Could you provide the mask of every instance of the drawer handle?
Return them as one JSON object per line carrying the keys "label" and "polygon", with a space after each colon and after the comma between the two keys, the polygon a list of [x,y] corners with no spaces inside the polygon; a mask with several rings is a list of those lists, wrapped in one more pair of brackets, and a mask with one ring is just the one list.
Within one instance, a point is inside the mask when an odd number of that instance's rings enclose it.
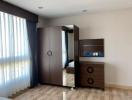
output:
{"label": "drawer handle", "polygon": [[87,70],[88,73],[93,73],[94,71],[93,67],[88,67]]}
{"label": "drawer handle", "polygon": [[94,84],[94,80],[92,78],[88,78],[87,82],[89,83],[87,84],[92,84],[90,85]]}

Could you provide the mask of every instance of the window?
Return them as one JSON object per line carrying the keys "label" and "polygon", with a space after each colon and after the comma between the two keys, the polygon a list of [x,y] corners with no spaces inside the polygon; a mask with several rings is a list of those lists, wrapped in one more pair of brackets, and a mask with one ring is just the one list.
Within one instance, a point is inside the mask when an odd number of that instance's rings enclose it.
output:
{"label": "window", "polygon": [[30,87],[30,51],[28,41],[27,27],[26,23],[26,19],[25,19],[15,16],[2,12],[0,12],[0,90],[3,89],[3,91],[0,91],[0,96],[8,96],[15,92],[28,87],[29,85]]}

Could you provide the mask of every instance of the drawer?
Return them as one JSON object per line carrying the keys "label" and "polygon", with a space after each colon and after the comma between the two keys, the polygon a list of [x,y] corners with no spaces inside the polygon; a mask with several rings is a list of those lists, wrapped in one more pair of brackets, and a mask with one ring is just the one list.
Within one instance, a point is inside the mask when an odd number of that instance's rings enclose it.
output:
{"label": "drawer", "polygon": [[104,81],[105,83],[104,76],[104,63],[97,63],[91,62],[93,63],[86,62],[82,62],[80,63],[79,72],[80,70],[79,77],[79,83],[82,88],[83,86],[86,87],[92,87],[104,89]]}
{"label": "drawer", "polygon": [[86,78],[81,78],[79,83],[80,83],[81,86],[96,87],[97,88],[104,88],[104,80],[100,79],[95,79],[92,77],[88,77]]}
{"label": "drawer", "polygon": [[102,75],[90,74],[80,74],[80,79],[85,79],[89,77],[91,77],[95,80],[104,80],[104,77],[102,73]]}
{"label": "drawer", "polygon": [[80,74],[90,75],[91,74],[95,76],[104,76],[104,65],[98,64],[81,64],[80,69]]}

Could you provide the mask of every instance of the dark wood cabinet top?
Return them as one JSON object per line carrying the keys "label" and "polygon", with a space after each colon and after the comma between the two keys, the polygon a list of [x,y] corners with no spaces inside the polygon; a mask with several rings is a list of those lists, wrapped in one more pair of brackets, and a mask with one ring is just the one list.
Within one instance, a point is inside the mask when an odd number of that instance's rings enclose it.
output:
{"label": "dark wood cabinet top", "polygon": [[80,61],[80,64],[106,64],[103,62],[96,62],[84,61]]}
{"label": "dark wood cabinet top", "polygon": [[80,45],[97,45],[95,46],[99,45],[102,45],[103,47],[104,43],[104,39],[82,39],[84,40],[80,40]]}

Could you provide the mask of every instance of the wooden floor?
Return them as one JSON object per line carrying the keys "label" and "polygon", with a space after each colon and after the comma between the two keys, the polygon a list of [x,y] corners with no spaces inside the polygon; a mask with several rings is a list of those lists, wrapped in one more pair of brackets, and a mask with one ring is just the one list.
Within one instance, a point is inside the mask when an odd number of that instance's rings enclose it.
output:
{"label": "wooden floor", "polygon": [[21,95],[13,99],[14,100],[132,100],[132,91],[128,90],[114,89],[107,89],[104,91],[94,89],[82,88],[77,89],[73,90],[65,88],[53,86],[43,85],[45,86],[40,86],[33,89],[28,90],[28,91]]}

